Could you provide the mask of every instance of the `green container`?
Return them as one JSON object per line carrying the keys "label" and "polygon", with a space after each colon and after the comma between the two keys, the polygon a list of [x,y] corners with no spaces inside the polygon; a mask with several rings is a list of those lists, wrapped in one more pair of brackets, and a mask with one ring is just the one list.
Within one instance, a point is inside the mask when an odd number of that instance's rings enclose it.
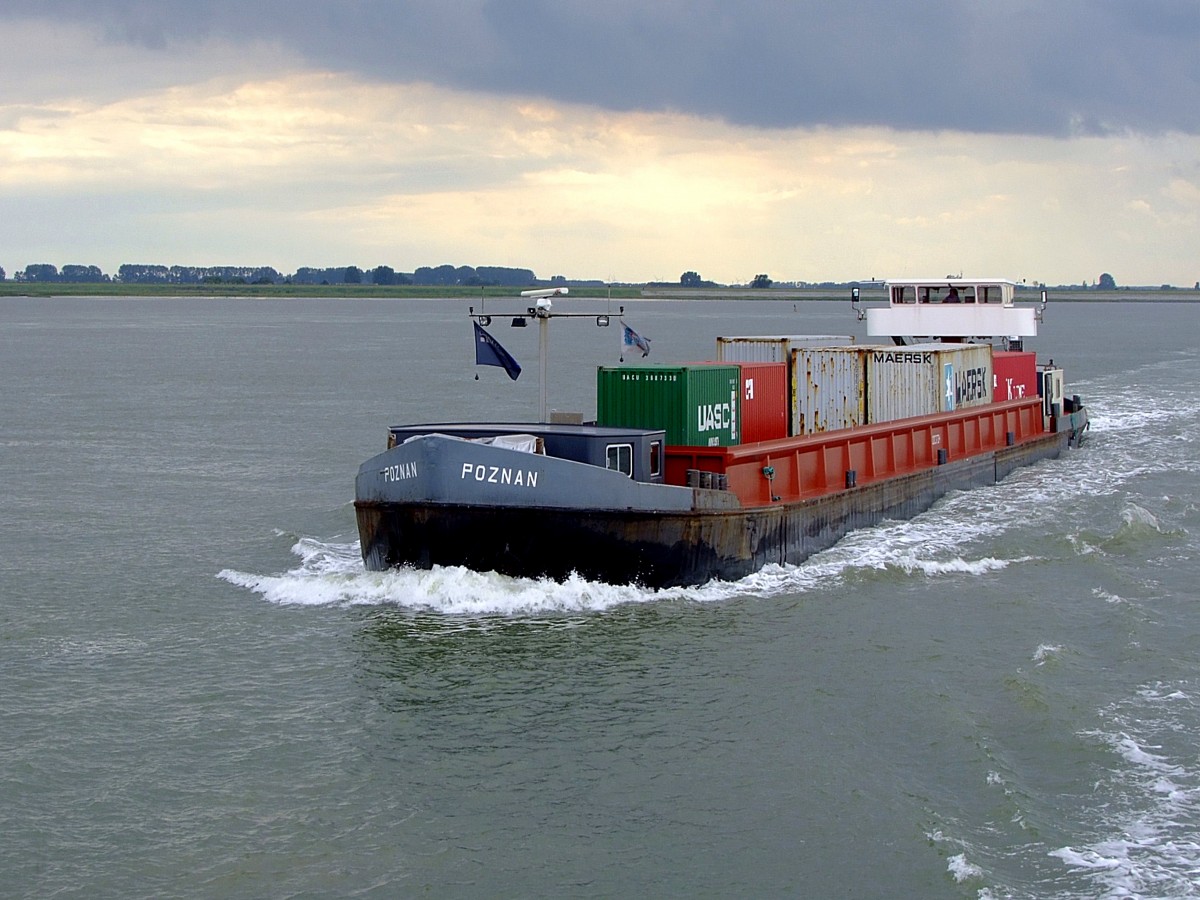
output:
{"label": "green container", "polygon": [[667,445],[702,446],[731,446],[741,441],[740,372],[736,365],[643,365],[599,368],[597,384],[597,425],[665,430]]}

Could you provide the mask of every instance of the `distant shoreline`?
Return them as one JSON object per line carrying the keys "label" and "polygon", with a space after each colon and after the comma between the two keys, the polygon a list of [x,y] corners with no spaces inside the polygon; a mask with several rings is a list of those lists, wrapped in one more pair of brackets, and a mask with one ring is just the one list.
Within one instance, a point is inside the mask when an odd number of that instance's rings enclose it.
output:
{"label": "distant shoreline", "polygon": [[[264,299],[457,299],[462,300],[519,297],[519,287],[459,287],[424,285],[389,286],[385,285],[229,284],[157,284],[28,282],[0,281],[0,297],[54,298],[59,297],[139,297],[169,299],[224,298]],[[785,288],[683,288],[654,286],[570,287],[570,298],[609,298],[621,300],[698,300],[849,301],[848,286]],[[1071,287],[1046,288],[1050,301],[1183,303],[1200,301],[1200,290],[1127,287],[1108,290]],[[883,286],[863,286],[862,298],[867,301],[884,300]],[[1017,301],[1033,302],[1041,298],[1037,288],[1018,288]]]}
{"label": "distant shoreline", "polygon": [[[20,296],[42,298],[67,297],[139,297],[169,299],[221,298],[268,299],[293,299],[298,298],[333,299],[388,298],[396,299],[417,298],[475,299],[518,296],[521,289],[505,287],[452,287],[429,285],[366,285],[348,284],[326,285],[294,284],[157,284],[109,282],[99,283],[27,282],[1,281],[0,297]],[[610,296],[606,288],[570,288],[570,296],[603,297]],[[611,295],[614,299],[629,299],[641,296],[640,288],[612,288]]]}

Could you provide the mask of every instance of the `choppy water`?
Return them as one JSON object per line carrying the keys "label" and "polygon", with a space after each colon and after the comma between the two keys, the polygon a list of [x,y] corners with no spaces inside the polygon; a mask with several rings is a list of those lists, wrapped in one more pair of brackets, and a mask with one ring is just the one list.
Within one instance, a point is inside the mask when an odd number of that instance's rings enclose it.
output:
{"label": "choppy water", "polygon": [[[586,583],[546,584],[462,571],[365,573],[358,557],[351,500],[357,464],[383,446],[386,424],[435,418],[525,417],[537,407],[536,330],[492,329],[527,369],[515,385],[498,369],[473,370],[466,305],[455,301],[0,299],[0,868],[6,897],[477,897],[750,896],[1038,898],[1200,896],[1200,482],[1195,448],[1200,426],[1199,308],[1185,304],[1052,304],[1036,350],[1068,368],[1069,390],[1088,400],[1094,424],[1088,447],[1019,473],[995,488],[951,496],[918,520],[860,531],[801,567],[768,570],[737,583],[656,592]],[[626,316],[664,361],[710,356],[715,334],[855,332],[847,303],[668,303],[626,302]],[[583,321],[554,324],[551,405],[588,410],[595,365],[615,362],[618,336]]]}

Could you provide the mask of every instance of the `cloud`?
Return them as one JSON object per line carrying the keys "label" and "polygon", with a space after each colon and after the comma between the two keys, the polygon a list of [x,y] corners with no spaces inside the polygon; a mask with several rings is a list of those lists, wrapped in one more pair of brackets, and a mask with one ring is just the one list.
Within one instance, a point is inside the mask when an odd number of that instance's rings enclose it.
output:
{"label": "cloud", "polygon": [[[0,58],[0,242],[10,274],[31,263],[95,264],[112,273],[123,262],[206,265],[389,265],[400,271],[437,263],[528,266],[545,276],[675,280],[687,269],[724,283],[744,281],[763,271],[779,281],[931,274],[958,269],[1074,283],[1111,271],[1120,283],[1193,284],[1200,205],[1200,134],[1188,124],[1195,106],[1144,86],[1151,75],[1194,88],[1195,60],[1175,47],[1195,36],[1192,6],[1154,0],[1138,5],[1067,0],[1064,7],[1012,0],[1000,7],[939,0],[920,6],[673,2],[655,4],[464,0],[459,4],[263,2],[247,6],[204,0],[184,4],[10,0],[27,17],[2,21],[7,51]],[[1162,58],[1131,53],[1137,46],[1161,48]]]}
{"label": "cloud", "polygon": [[535,97],[617,111],[679,112],[768,129],[828,125],[1008,134],[1200,132],[1200,106],[1189,101],[1200,86],[1200,7],[1191,0],[1008,0],[999,4],[966,0],[864,0],[787,3],[776,0],[667,0],[663,2],[571,0],[360,0],[261,0],[253,4],[214,0],[9,0],[10,12],[67,27],[101,26],[108,40],[163,52],[205,42],[267,46],[317,67],[386,82],[426,82],[466,90]]}
{"label": "cloud", "polygon": [[9,128],[0,131],[0,245],[32,262],[96,264],[112,273],[122,263],[273,265],[285,273],[305,265],[389,265],[401,271],[436,263],[529,266],[540,274],[625,280],[674,280],[689,269],[720,282],[742,282],[765,270],[779,281],[921,274],[961,269],[1071,282],[1113,271],[1124,284],[1139,277],[1137,251],[1151,253],[1156,266],[1141,277],[1190,285],[1200,193],[1196,188],[1200,138],[1007,138],[958,132],[903,132],[881,127],[760,129],[677,113],[624,112],[416,84],[393,85],[325,72],[295,72],[230,85],[223,77],[103,102],[70,101],[6,108]]}
{"label": "cloud", "polygon": [[178,46],[153,50],[104,38],[103,30],[83,16],[69,16],[60,21],[46,18],[7,18],[0,12],[0,32],[4,38],[4,53],[0,55],[0,108],[69,101],[102,103],[176,85],[221,78],[227,85],[301,67],[301,60],[277,43],[240,36],[236,41],[196,36]]}

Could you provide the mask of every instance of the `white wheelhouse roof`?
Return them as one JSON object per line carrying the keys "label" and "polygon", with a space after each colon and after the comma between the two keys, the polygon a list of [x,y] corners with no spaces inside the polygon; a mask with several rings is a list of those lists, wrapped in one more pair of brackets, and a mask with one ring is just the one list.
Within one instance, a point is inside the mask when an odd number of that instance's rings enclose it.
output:
{"label": "white wheelhouse roof", "polygon": [[939,278],[894,279],[885,281],[888,306],[866,308],[867,331],[869,336],[914,337],[990,338],[1000,336],[1016,338],[1037,335],[1038,311],[1031,307],[1015,307],[1016,282],[1006,278],[943,277]]}

